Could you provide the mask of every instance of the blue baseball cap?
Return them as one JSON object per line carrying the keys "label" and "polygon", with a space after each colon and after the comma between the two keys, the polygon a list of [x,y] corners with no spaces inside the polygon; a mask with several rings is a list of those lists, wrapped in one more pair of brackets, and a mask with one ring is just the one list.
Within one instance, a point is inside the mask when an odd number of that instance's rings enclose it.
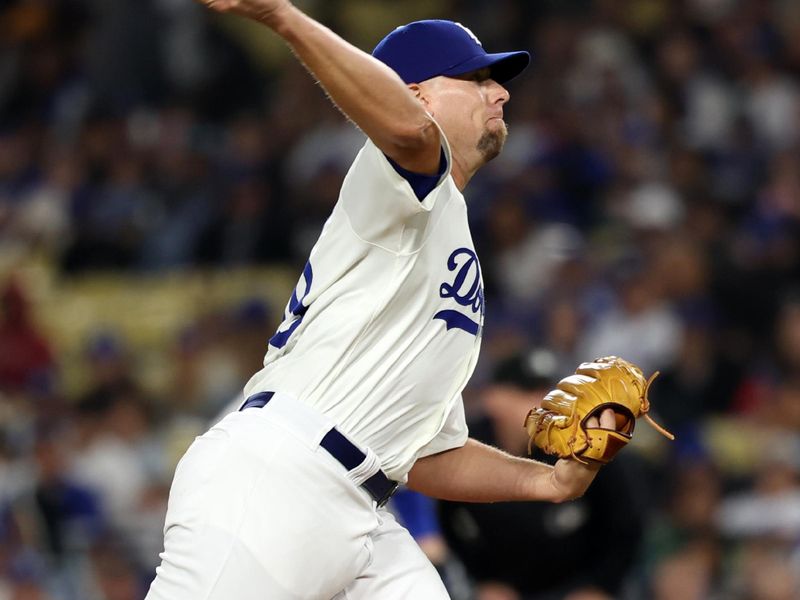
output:
{"label": "blue baseball cap", "polygon": [[399,27],[387,35],[373,50],[372,55],[396,71],[405,83],[418,83],[436,76],[456,76],[487,67],[491,69],[491,78],[500,83],[505,83],[520,74],[530,62],[530,54],[525,51],[498,53],[487,53],[476,36],[468,29],[459,23],[446,20],[421,20]]}

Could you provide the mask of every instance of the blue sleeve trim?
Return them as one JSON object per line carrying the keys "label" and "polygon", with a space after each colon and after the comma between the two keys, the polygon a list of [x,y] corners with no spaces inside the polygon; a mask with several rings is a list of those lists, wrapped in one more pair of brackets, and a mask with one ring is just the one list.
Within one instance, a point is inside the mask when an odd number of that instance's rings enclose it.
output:
{"label": "blue sleeve trim", "polygon": [[393,160],[387,156],[388,161],[396,171],[399,174],[409,183],[417,198],[421,201],[435,188],[447,168],[447,161],[443,148],[440,155],[440,161],[437,175],[426,175],[412,172],[405,169],[399,165]]}

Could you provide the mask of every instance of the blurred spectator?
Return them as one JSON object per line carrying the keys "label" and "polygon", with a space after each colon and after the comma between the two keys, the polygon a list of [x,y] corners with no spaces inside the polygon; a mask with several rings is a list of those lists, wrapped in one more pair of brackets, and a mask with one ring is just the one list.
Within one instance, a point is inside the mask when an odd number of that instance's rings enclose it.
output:
{"label": "blurred spectator", "polygon": [[87,387],[90,395],[98,391],[128,382],[131,378],[133,369],[132,358],[121,336],[116,332],[100,330],[92,333],[89,337],[84,350],[85,361],[88,367],[88,382]]}
{"label": "blurred spectator", "polygon": [[277,325],[269,307],[263,300],[254,297],[245,299],[229,309],[213,311],[199,315],[195,322],[182,331],[176,344],[171,391],[173,404],[182,411],[210,419],[233,407],[240,395],[245,383],[262,362],[266,351],[266,342],[274,332]]}
{"label": "blurred spectator", "polygon": [[238,358],[239,370],[243,382],[250,377],[252,373],[261,368],[266,351],[265,342],[274,332],[278,324],[268,304],[261,299],[256,297],[246,299],[232,308],[231,322],[232,338],[230,342],[231,351]]}
{"label": "blurred spectator", "polygon": [[[709,462],[696,454],[699,448],[687,448],[685,461],[676,465],[670,481],[663,482],[668,498],[648,532],[643,552],[653,597],[665,600],[683,598],[712,599],[720,585],[722,548],[716,525],[716,513],[722,492],[719,473]],[[648,592],[642,590],[642,595],[649,596]]]}
{"label": "blurred spectator", "polygon": [[161,530],[166,509],[166,482],[169,476],[166,456],[157,436],[158,430],[150,426],[151,417],[148,405],[141,391],[134,384],[119,382],[96,390],[79,404],[79,427],[71,463],[71,471],[74,477],[94,492],[112,533],[126,540],[128,552],[145,569],[153,568],[161,543]]}
{"label": "blurred spectator", "polygon": [[646,594],[656,600],[721,600],[726,597],[714,587],[714,570],[715,552],[713,547],[701,541],[692,543],[669,556],[659,564],[653,576],[652,590]]}
{"label": "blurred spectator", "polygon": [[791,558],[792,544],[766,538],[753,541],[746,544],[743,551],[742,564],[742,596],[746,598],[756,598],[760,600],[790,600],[798,597],[800,593],[800,574]]}
{"label": "blurred spectator", "polygon": [[579,308],[576,303],[567,298],[552,299],[546,310],[543,318],[545,329],[542,339],[544,347],[548,348],[555,360],[557,365],[552,371],[554,379],[565,376],[573,372],[576,367],[581,361],[577,353],[577,347],[580,337],[581,329],[584,325]]}
{"label": "blurred spectator", "polygon": [[131,115],[128,121],[128,128],[132,143],[138,151],[146,153],[151,159],[148,186],[153,193],[154,207],[150,217],[152,221],[142,242],[141,255],[142,267],[156,269],[184,267],[193,263],[201,234],[208,226],[214,214],[215,183],[212,178],[210,160],[192,147],[197,137],[200,144],[209,143],[199,134],[202,129],[197,113],[189,107],[176,106],[159,110],[141,110]]}
{"label": "blurred spectator", "polygon": [[0,293],[0,347],[0,391],[19,391],[33,384],[35,378],[48,376],[55,368],[55,358],[48,342],[34,324],[29,302],[20,282],[14,279],[8,279]]}
{"label": "blurred spectator", "polygon": [[53,600],[71,600],[86,597],[83,575],[82,563],[91,546],[105,531],[106,522],[96,495],[68,472],[69,438],[65,431],[42,430],[33,449],[32,477],[23,479],[13,495],[6,495],[0,505],[0,591],[5,583],[10,584],[11,594],[30,594],[32,598],[51,598],[45,589],[57,594]]}
{"label": "blurred spectator", "polygon": [[[505,301],[511,303],[534,303],[542,300],[542,296],[551,288],[553,279],[557,276],[559,267],[569,260],[575,257],[581,248],[583,241],[579,233],[573,228],[564,224],[545,224],[538,226],[526,222],[525,216],[516,212],[510,207],[504,212],[505,206],[501,203],[493,209],[493,226],[498,233],[498,240],[503,239],[506,243],[504,248],[498,244],[499,252],[493,265],[494,277],[506,294]],[[515,240],[515,232],[519,232],[519,237]]]}
{"label": "blurred spectator", "polygon": [[83,175],[79,161],[64,149],[58,149],[43,159],[43,176],[20,194],[20,198],[8,216],[4,243],[7,247],[13,243],[19,244],[29,252],[43,251],[48,254],[58,255],[62,251],[70,234],[69,211]]}
{"label": "blurred spectator", "polygon": [[[107,170],[107,178],[97,185],[90,187],[74,206],[75,229],[76,235],[64,256],[64,267],[68,270],[78,271],[88,269],[131,268],[137,264],[140,244],[152,222],[149,212],[153,210],[155,200],[144,185],[143,166],[136,156],[126,155],[124,148],[107,147],[107,151],[113,153],[113,158],[105,158],[102,167]],[[113,135],[102,141],[113,145]]]}
{"label": "blurred spectator", "polygon": [[143,581],[138,575],[134,564],[126,555],[126,548],[116,544],[105,544],[97,546],[91,556],[91,567],[92,581],[96,597],[105,600],[138,600],[143,597],[149,585],[149,581]]}
{"label": "blurred spectator", "polygon": [[262,262],[286,250],[286,241],[281,234],[281,224],[270,209],[273,193],[265,181],[252,178],[231,185],[225,192],[224,204],[220,213],[214,216],[198,239],[197,256],[201,263],[214,263],[227,266],[232,266]]}
{"label": "blurred spectator", "polygon": [[777,447],[766,449],[767,457],[760,461],[759,470],[752,488],[729,496],[721,502],[717,513],[718,527],[723,534],[736,538],[766,538],[783,541],[789,545],[800,538],[800,462],[791,453],[789,444],[780,444],[782,437],[774,436],[772,441]]}
{"label": "blurred spectator", "polygon": [[715,352],[714,333],[712,324],[703,322],[701,317],[699,321],[687,322],[680,348],[675,361],[664,370],[650,389],[649,396],[654,410],[672,430],[680,432],[683,427],[694,428],[698,420],[713,414],[723,414],[731,408],[732,398],[743,376],[737,366]]}
{"label": "blurred spectator", "polygon": [[777,358],[777,365],[783,375],[790,380],[800,379],[800,294],[793,294],[786,297],[780,308],[777,318],[775,331],[777,340],[776,344]]}
{"label": "blurred spectator", "polygon": [[633,256],[617,265],[613,274],[619,296],[619,303],[608,312],[597,316],[581,341],[579,355],[586,357],[597,357],[611,355],[621,356],[637,364],[647,373],[666,367],[676,359],[682,334],[682,324],[671,305],[663,297],[662,281],[655,280],[650,276],[652,268],[643,258]]}
{"label": "blurred spectator", "polygon": [[70,472],[66,452],[68,447],[63,438],[53,437],[45,437],[37,443],[36,454],[38,473],[38,482],[35,492],[36,505],[44,527],[43,534],[46,541],[44,546],[57,562],[69,560],[71,553],[89,550],[94,540],[102,534],[105,526],[104,516],[97,495],[85,485],[78,481]]}
{"label": "blurred spectator", "polygon": [[13,584],[13,588],[10,592],[10,600],[49,600],[53,597],[49,594],[48,594],[43,585],[33,581],[21,581]]}

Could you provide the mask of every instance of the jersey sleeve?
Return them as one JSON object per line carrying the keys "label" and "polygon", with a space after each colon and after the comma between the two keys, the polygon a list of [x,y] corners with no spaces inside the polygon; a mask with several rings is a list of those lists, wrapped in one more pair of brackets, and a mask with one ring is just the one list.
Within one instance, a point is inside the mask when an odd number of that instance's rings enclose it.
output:
{"label": "jersey sleeve", "polygon": [[421,458],[442,452],[448,450],[461,447],[465,444],[468,438],[468,428],[466,423],[464,406],[462,397],[459,396],[447,417],[444,425],[438,434],[426,445],[419,452],[416,458]]}
{"label": "jersey sleeve", "polygon": [[343,182],[339,199],[339,207],[344,211],[355,234],[365,241],[395,252],[416,249],[408,246],[423,239],[417,232],[424,229],[429,216],[450,176],[452,162],[448,143],[440,129],[441,146],[445,166],[434,186],[423,198],[419,198],[411,184],[391,163],[389,159],[368,139],[354,161]]}
{"label": "jersey sleeve", "polygon": [[387,156],[387,158],[395,170],[408,181],[417,198],[421,201],[425,199],[430,192],[439,184],[442,176],[446,171],[448,167],[448,162],[443,148],[440,153],[440,163],[438,171],[435,175],[427,175],[415,173],[404,168]]}

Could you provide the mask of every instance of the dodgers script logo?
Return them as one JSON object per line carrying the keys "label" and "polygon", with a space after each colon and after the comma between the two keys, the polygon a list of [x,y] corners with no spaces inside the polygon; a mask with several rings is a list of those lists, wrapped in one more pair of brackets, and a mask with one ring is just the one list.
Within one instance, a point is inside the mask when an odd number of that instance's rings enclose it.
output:
{"label": "dodgers script logo", "polygon": [[439,294],[442,299],[452,299],[461,306],[469,308],[472,317],[456,310],[441,310],[432,318],[443,320],[446,324],[447,330],[454,328],[460,329],[474,335],[478,334],[481,326],[484,309],[484,295],[479,262],[477,256],[473,250],[466,248],[458,248],[449,256],[447,264],[448,270],[455,273],[453,281],[449,283],[445,282],[440,285]]}

